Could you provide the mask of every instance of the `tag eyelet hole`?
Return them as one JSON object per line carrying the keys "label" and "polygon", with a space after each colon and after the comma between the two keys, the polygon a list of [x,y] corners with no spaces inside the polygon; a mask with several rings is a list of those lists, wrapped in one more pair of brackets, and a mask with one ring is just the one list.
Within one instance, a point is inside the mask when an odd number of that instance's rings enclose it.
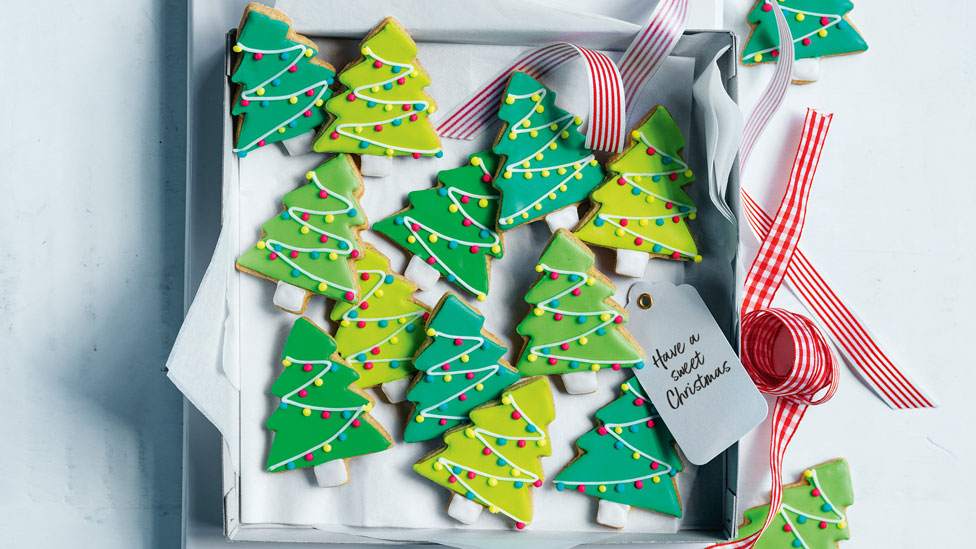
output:
{"label": "tag eyelet hole", "polygon": [[642,309],[649,309],[653,304],[653,298],[649,294],[645,293],[639,296],[637,300],[637,305]]}

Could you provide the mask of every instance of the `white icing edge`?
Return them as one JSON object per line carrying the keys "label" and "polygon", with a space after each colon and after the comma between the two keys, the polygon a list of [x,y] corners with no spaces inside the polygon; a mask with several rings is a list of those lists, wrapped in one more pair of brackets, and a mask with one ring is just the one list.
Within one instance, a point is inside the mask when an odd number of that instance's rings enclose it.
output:
{"label": "white icing edge", "polygon": [[391,403],[397,403],[405,401],[407,392],[411,382],[411,377],[406,377],[381,384],[381,389],[384,394]]}
{"label": "white icing edge", "polygon": [[603,499],[599,500],[596,522],[605,526],[620,529],[626,526],[628,515],[631,509],[631,506]]}
{"label": "white icing edge", "polygon": [[596,372],[589,370],[561,374],[561,378],[565,386],[567,393],[576,395],[583,394],[589,394],[594,392],[598,389],[599,384]]}
{"label": "white icing edge", "polygon": [[410,260],[404,272],[404,276],[416,284],[419,289],[425,291],[433,289],[440,276],[441,273],[431,266],[418,256],[413,255]]}
{"label": "white icing edge", "polygon": [[316,133],[314,128],[301,134],[279,142],[285,149],[290,156],[298,156],[312,152],[312,145],[314,141]]}
{"label": "white icing edge", "polygon": [[303,314],[306,305],[308,294],[306,290],[283,281],[279,280],[273,298],[273,304],[277,307],[288,312],[295,314]]}
{"label": "white icing edge", "polygon": [[392,174],[392,168],[393,164],[392,157],[384,155],[383,156],[362,154],[361,157],[361,167],[360,171],[363,176],[378,178],[386,177]]}
{"label": "white icing edge", "polygon": [[340,459],[327,462],[314,467],[313,469],[318,486],[325,488],[341,486],[349,482],[350,479],[347,465],[345,459]]}
{"label": "white icing edge", "polygon": [[630,277],[639,278],[643,277],[645,270],[650,258],[648,252],[620,248],[616,250],[616,259],[615,272],[621,275]]}
{"label": "white icing edge", "polygon": [[545,218],[546,222],[549,227],[551,232],[554,233],[561,228],[571,231],[579,223],[579,216],[577,207],[574,204],[547,214]]}
{"label": "white icing edge", "polygon": [[795,60],[793,67],[792,78],[794,81],[807,82],[814,82],[819,80],[821,75],[821,58],[805,58]]}
{"label": "white icing edge", "polygon": [[482,505],[459,494],[454,493],[447,510],[447,514],[459,522],[466,524],[474,524],[480,516],[484,508]]}

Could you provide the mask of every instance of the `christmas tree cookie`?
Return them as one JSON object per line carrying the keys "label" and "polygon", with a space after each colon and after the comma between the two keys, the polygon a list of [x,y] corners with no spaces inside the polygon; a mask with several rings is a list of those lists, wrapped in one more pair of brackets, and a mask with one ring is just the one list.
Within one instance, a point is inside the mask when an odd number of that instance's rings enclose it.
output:
{"label": "christmas tree cookie", "polygon": [[474,524],[484,507],[492,513],[501,513],[516,522],[517,528],[522,529],[532,520],[532,491],[544,483],[544,472],[540,462],[541,457],[552,455],[547,426],[556,416],[548,382],[543,376],[523,380],[505,390],[500,401],[486,404],[471,411],[471,423],[451,430],[444,437],[445,446],[421,458],[413,467],[418,473],[454,492],[447,514],[463,523]]}
{"label": "christmas tree cookie", "polygon": [[336,353],[336,343],[330,336],[306,318],[299,318],[295,322],[287,338],[282,356],[283,370],[272,386],[271,393],[280,398],[280,402],[266,423],[267,428],[275,432],[266,467],[268,472],[277,472],[312,466],[319,485],[326,487],[344,485],[349,479],[347,463],[350,458],[387,449],[394,445],[390,436],[368,413],[374,402],[360,389],[355,386],[358,374],[342,362]]}
{"label": "christmas tree cookie", "polygon": [[502,359],[506,349],[495,336],[483,330],[484,317],[453,293],[447,293],[439,302],[426,328],[427,340],[414,359],[414,367],[418,372],[407,394],[407,399],[415,404],[403,436],[406,443],[438,438],[450,429],[467,421],[469,412],[477,406],[498,397],[501,390],[519,379],[519,373]]}
{"label": "christmas tree cookie", "polygon": [[687,142],[666,108],[660,105],[653,108],[631,133],[631,141],[625,151],[610,158],[607,166],[611,173],[606,181],[592,195],[593,206],[575,233],[584,242],[617,249],[617,274],[641,278],[650,257],[702,261],[686,221],[696,219],[697,208],[683,188],[694,181],[694,175],[680,155]]}
{"label": "christmas tree cookie", "polygon": [[318,152],[345,152],[363,154],[363,174],[371,176],[388,176],[391,169],[390,157],[408,155],[416,158],[423,156],[443,157],[439,137],[427,117],[437,110],[434,101],[424,90],[432,82],[416,58],[417,46],[397,20],[389,16],[373,29],[362,42],[360,50],[362,57],[346,66],[337,77],[345,88],[326,103],[326,108],[332,117],[328,125],[320,130],[313,148]]}
{"label": "christmas tree cookie", "polygon": [[[231,80],[238,85],[232,104],[232,114],[236,116],[234,152],[243,157],[253,150],[271,143],[284,141],[290,152],[307,152],[315,129],[327,119],[324,104],[331,96],[330,86],[334,83],[335,71],[331,65],[316,57],[317,48],[311,40],[291,30],[291,21],[280,11],[255,3],[247,4],[237,35],[237,40],[232,49],[237,54]],[[295,140],[296,146],[286,140],[307,134],[307,139]]]}
{"label": "christmas tree cookie", "polygon": [[[846,15],[855,6],[849,0],[780,0],[779,4],[785,17],[793,39],[795,60],[793,72],[793,83],[803,84],[818,80],[820,76],[820,58],[861,52],[868,49],[868,45]],[[771,0],[758,0],[746,18],[752,29],[742,54],[742,62],[746,65],[776,61],[779,56],[779,35]]]}
{"label": "christmas tree cookie", "polygon": [[559,229],[553,236],[535,268],[541,274],[525,295],[525,301],[532,305],[532,310],[518,326],[517,331],[526,340],[516,366],[523,376],[561,374],[567,391],[573,394],[591,393],[598,388],[596,373],[602,369],[640,368],[644,366],[642,351],[623,327],[627,314],[609,298],[616,292],[613,284],[594,268],[595,259],[591,251],[567,230]]}
{"label": "christmas tree cookie", "polygon": [[[834,549],[840,540],[851,539],[845,509],[854,503],[854,498],[849,468],[845,460],[837,459],[832,461],[807,469],[798,482],[784,486],[783,499],[780,511],[755,544],[754,549],[802,548],[807,549]],[[757,533],[764,523],[770,507],[766,505],[746,510],[744,514],[745,523],[739,528],[739,540]]]}
{"label": "christmas tree cookie", "polygon": [[414,372],[413,357],[424,340],[424,325],[429,317],[429,307],[411,297],[417,288],[408,281],[392,272],[389,267],[389,260],[370,244],[364,244],[364,254],[356,264],[361,295],[354,303],[338,302],[331,311],[331,320],[340,323],[335,335],[339,353],[360,376],[357,385],[364,388],[380,385],[391,402],[402,402]]}
{"label": "christmas tree cookie", "polygon": [[492,150],[503,158],[494,183],[501,193],[499,228],[504,231],[545,217],[552,231],[559,227],[572,228],[578,221],[576,206],[604,179],[604,171],[589,149],[584,146],[585,136],[578,130],[583,119],[556,107],[556,94],[525,73],[516,71],[511,75],[498,115],[505,122]]}
{"label": "christmas tree cookie", "polygon": [[597,411],[594,416],[600,423],[599,427],[585,434],[576,441],[578,456],[554,478],[557,490],[574,490],[600,499],[596,522],[614,528],[624,528],[631,506],[677,517],[683,516],[674,476],[684,469],[673,438],[639,385],[635,376],[621,385],[622,395]]}
{"label": "christmas tree cookie", "polygon": [[347,155],[338,155],[305,175],[309,182],[284,196],[285,211],[262,224],[263,237],[257,244],[238,258],[236,265],[238,270],[278,282],[273,304],[285,311],[302,314],[312,293],[352,303],[359,294],[354,265],[363,248],[359,240],[359,231],[368,225],[358,200],[362,193],[362,182],[351,157]]}
{"label": "christmas tree cookie", "polygon": [[495,230],[498,208],[498,194],[491,184],[492,176],[497,166],[497,156],[488,150],[470,155],[468,166],[438,172],[438,187],[408,193],[409,207],[373,225],[373,229],[385,235],[412,254],[405,275],[425,290],[431,289],[441,275],[483,301],[488,291],[491,257],[501,258],[503,254],[502,238]]}

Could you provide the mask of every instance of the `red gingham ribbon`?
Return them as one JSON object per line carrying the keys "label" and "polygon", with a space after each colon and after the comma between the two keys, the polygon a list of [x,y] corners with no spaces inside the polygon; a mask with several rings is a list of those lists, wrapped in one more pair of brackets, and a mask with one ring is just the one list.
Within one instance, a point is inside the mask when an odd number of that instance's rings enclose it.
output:
{"label": "red gingham ribbon", "polygon": [[[782,463],[785,452],[808,406],[823,403],[830,399],[838,388],[837,368],[830,348],[815,324],[805,317],[782,309],[767,308],[780,286],[792,261],[805,221],[809,193],[832,117],[808,108],[787,188],[776,215],[747,276],[742,311],[742,363],[762,393],[778,396],[773,412],[769,458],[772,488],[770,507],[763,527],[755,533],[741,540],[711,546],[738,549],[751,548],[778,513],[782,502]],[[791,337],[793,345],[793,365],[785,372],[777,365],[774,347],[776,339],[783,330]]]}
{"label": "red gingham ribbon", "polygon": [[585,145],[592,150],[618,152],[623,148],[625,134],[624,95],[620,73],[612,61],[604,54],[566,42],[559,42],[531,50],[521,56],[485,83],[479,90],[446,113],[436,127],[441,136],[462,139],[470,139],[491,125],[497,118],[497,111],[510,74],[515,71],[525,72],[538,80],[572,59],[582,57],[586,63],[590,95],[589,126]]}

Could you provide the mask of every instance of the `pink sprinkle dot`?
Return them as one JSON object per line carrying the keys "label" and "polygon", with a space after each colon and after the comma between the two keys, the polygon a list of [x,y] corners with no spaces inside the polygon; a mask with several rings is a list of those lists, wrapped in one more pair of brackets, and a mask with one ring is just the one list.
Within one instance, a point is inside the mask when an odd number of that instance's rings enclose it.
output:
{"label": "pink sprinkle dot", "polygon": [[326,235],[321,235],[319,239],[320,241],[320,242],[324,243],[328,241],[328,236]]}
{"label": "pink sprinkle dot", "polygon": [[823,521],[819,523],[820,530],[821,529],[826,529],[827,527],[827,522],[825,521]]}
{"label": "pink sprinkle dot", "polygon": [[273,260],[277,259],[278,256],[277,253],[273,252],[272,251],[269,255],[269,259]]}
{"label": "pink sprinkle dot", "polygon": [[474,373],[472,372],[468,372],[466,375],[466,379],[470,379],[469,380],[474,378]]}
{"label": "pink sprinkle dot", "polygon": [[361,320],[357,322],[357,327],[362,329],[366,327],[366,322]]}
{"label": "pink sprinkle dot", "polygon": [[619,315],[615,317],[614,322],[614,323],[619,324],[620,324],[624,321],[623,320],[622,316]]}
{"label": "pink sprinkle dot", "polygon": [[325,419],[329,419],[330,415],[331,415],[329,411],[323,411],[321,415],[322,418]]}
{"label": "pink sprinkle dot", "polygon": [[563,343],[560,345],[560,349],[564,350],[568,350],[569,346],[568,343]]}
{"label": "pink sprinkle dot", "polygon": [[474,254],[478,253],[480,249],[479,246],[475,245],[473,246],[471,246],[470,250],[472,254]]}
{"label": "pink sprinkle dot", "polygon": [[674,223],[679,223],[680,221],[680,216],[676,216],[678,215],[672,217],[673,224]]}
{"label": "pink sprinkle dot", "polygon": [[554,318],[557,322],[558,321],[562,320],[563,316],[561,313],[556,313],[554,314]]}
{"label": "pink sprinkle dot", "polygon": [[318,194],[318,196],[319,198],[324,199],[328,197],[329,196],[327,191],[325,190],[320,190]]}
{"label": "pink sprinkle dot", "polygon": [[466,194],[465,196],[462,196],[460,200],[462,203],[466,204],[470,202],[470,196],[469,198]]}
{"label": "pink sprinkle dot", "polygon": [[520,412],[516,410],[511,413],[511,416],[513,420],[518,420],[522,417]]}
{"label": "pink sprinkle dot", "polygon": [[410,104],[405,104],[402,106],[402,110],[405,111],[409,111],[411,108]]}
{"label": "pink sprinkle dot", "polygon": [[639,246],[643,244],[643,239],[640,237],[636,237],[634,241],[635,245],[637,245]]}
{"label": "pink sprinkle dot", "polygon": [[457,346],[459,346],[463,344],[463,340],[459,338],[457,338],[454,340],[454,344]]}
{"label": "pink sprinkle dot", "polygon": [[830,19],[828,17],[824,16],[825,17],[821,17],[820,21],[821,25],[827,25],[830,23]]}
{"label": "pink sprinkle dot", "polygon": [[672,209],[674,206],[672,202],[667,202],[665,205],[666,208],[668,209]]}
{"label": "pink sprinkle dot", "polygon": [[421,154],[418,152],[415,152],[411,154],[414,159],[418,159],[421,158]]}
{"label": "pink sprinkle dot", "polygon": [[577,485],[577,491],[580,493],[585,493],[586,489],[587,488],[583,485],[579,485],[578,487]]}
{"label": "pink sprinkle dot", "polygon": [[606,435],[608,432],[606,428],[602,426],[597,429],[599,435]]}
{"label": "pink sprinkle dot", "polygon": [[297,258],[298,257],[298,253],[296,250],[292,250],[289,255],[293,258]]}
{"label": "pink sprinkle dot", "polygon": [[612,368],[614,371],[618,371],[621,369],[621,365],[618,363],[614,363],[613,365],[612,363]]}
{"label": "pink sprinkle dot", "polygon": [[778,50],[774,50],[770,53],[773,58],[777,58],[779,55],[779,50],[777,49]]}
{"label": "pink sprinkle dot", "polygon": [[347,95],[347,101],[349,101],[351,102],[356,100],[356,95],[352,93],[351,93]]}
{"label": "pink sprinkle dot", "polygon": [[445,419],[440,419],[439,422],[440,426],[441,424],[442,426],[447,424],[447,420]]}
{"label": "pink sprinkle dot", "polygon": [[426,321],[429,319],[430,315],[430,313],[428,312],[424,312],[423,315],[423,320]]}
{"label": "pink sprinkle dot", "polygon": [[294,66],[289,67],[288,71],[293,73],[297,71],[297,65],[292,65]]}
{"label": "pink sprinkle dot", "polygon": [[436,263],[436,261],[435,257],[431,256],[425,261],[429,264],[432,265]]}
{"label": "pink sprinkle dot", "polygon": [[814,497],[819,497],[821,492],[820,491],[820,490],[815,488],[811,491],[811,495]]}
{"label": "pink sprinkle dot", "polygon": [[458,396],[458,399],[461,401],[465,401],[467,398],[468,397],[464,394],[462,394]]}
{"label": "pink sprinkle dot", "polygon": [[312,461],[314,458],[312,454],[310,453],[305,455],[305,460],[308,461]]}
{"label": "pink sprinkle dot", "polygon": [[351,426],[355,428],[355,427],[359,427],[361,425],[361,421],[358,419],[356,419],[351,422]]}
{"label": "pink sprinkle dot", "polygon": [[372,362],[366,362],[364,365],[364,369],[369,370],[371,370],[373,367],[374,366]]}
{"label": "pink sprinkle dot", "polygon": [[306,221],[310,219],[310,215],[306,212],[301,215],[302,220]]}
{"label": "pink sprinkle dot", "polygon": [[557,280],[559,278],[559,274],[556,272],[551,272],[550,274],[550,278],[553,280]]}
{"label": "pink sprinkle dot", "polygon": [[344,294],[344,298],[348,301],[352,301],[353,300],[355,296],[353,293],[354,292],[349,291]]}
{"label": "pink sprinkle dot", "polygon": [[618,185],[620,185],[622,186],[626,184],[626,181],[624,177],[619,177],[617,180]]}
{"label": "pink sprinkle dot", "polygon": [[308,96],[310,97],[314,95],[314,88],[313,88],[306,91],[306,96]]}
{"label": "pink sprinkle dot", "polygon": [[620,221],[620,225],[623,227],[625,227],[628,225],[629,221],[628,219],[621,219]]}
{"label": "pink sprinkle dot", "polygon": [[337,139],[338,139],[339,135],[337,132],[333,132],[330,134],[330,138],[334,140]]}
{"label": "pink sprinkle dot", "polygon": [[676,251],[672,253],[671,256],[674,259],[680,259],[680,253]]}
{"label": "pink sprinkle dot", "polygon": [[418,231],[420,227],[419,224],[415,223],[414,223],[412,224],[411,225],[411,230],[416,232],[417,231]]}
{"label": "pink sprinkle dot", "polygon": [[380,68],[384,65],[383,64],[381,61],[377,60],[375,62],[374,60],[373,66],[376,68]]}
{"label": "pink sprinkle dot", "polygon": [[762,9],[764,12],[768,12],[772,10],[772,6],[769,4],[764,4],[762,8]]}
{"label": "pink sprinkle dot", "polygon": [[366,281],[368,281],[370,278],[370,274],[368,273],[362,273],[360,276],[361,280]]}
{"label": "pink sprinkle dot", "polygon": [[[633,402],[634,405],[637,406],[641,406],[644,404],[644,400],[641,398],[636,398]],[[619,366],[619,364],[615,364],[615,366]]]}
{"label": "pink sprinkle dot", "polygon": [[678,175],[677,173],[671,173],[670,175],[669,173],[669,178],[673,181],[677,179]]}
{"label": "pink sprinkle dot", "polygon": [[652,462],[650,466],[652,470],[656,470],[659,468],[659,464],[656,462]]}
{"label": "pink sprinkle dot", "polygon": [[371,349],[371,353],[374,355],[376,355],[380,354],[380,350],[379,347],[375,347]]}
{"label": "pink sprinkle dot", "polygon": [[482,181],[485,182],[490,182],[491,180],[491,176],[487,174],[484,174],[481,178]]}
{"label": "pink sprinkle dot", "polygon": [[787,532],[791,532],[793,529],[791,525],[789,524],[787,524],[783,526],[783,531]]}
{"label": "pink sprinkle dot", "polygon": [[526,441],[524,440],[519,440],[517,443],[518,447],[522,448],[526,446]]}
{"label": "pink sprinkle dot", "polygon": [[467,473],[467,477],[470,479],[475,479],[476,477],[476,473],[472,471],[470,471]]}
{"label": "pink sprinkle dot", "polygon": [[298,392],[299,396],[303,398],[307,396],[307,390],[303,389]]}
{"label": "pink sprinkle dot", "polygon": [[553,357],[550,357],[548,360],[548,364],[551,365],[556,365],[557,363],[557,359]]}
{"label": "pink sprinkle dot", "polygon": [[649,428],[653,428],[655,425],[655,424],[654,420],[651,419],[646,422],[646,426]]}
{"label": "pink sprinkle dot", "polygon": [[265,146],[266,145],[266,141],[263,139],[259,141],[258,142],[258,146],[261,147]]}
{"label": "pink sprinkle dot", "polygon": [[369,303],[364,301],[360,304],[360,308],[364,310],[368,309],[369,307]]}
{"label": "pink sprinkle dot", "polygon": [[581,295],[581,289],[579,288],[577,288],[572,291],[572,295],[577,296]]}
{"label": "pink sprinkle dot", "polygon": [[375,125],[374,127],[374,131],[379,132],[383,130],[382,125]]}
{"label": "pink sprinkle dot", "polygon": [[302,369],[306,372],[308,372],[312,370],[312,366],[309,362],[309,364],[305,364]]}
{"label": "pink sprinkle dot", "polygon": [[656,150],[652,147],[648,147],[646,150],[646,154],[650,156],[650,155],[654,155],[656,152]]}
{"label": "pink sprinkle dot", "polygon": [[418,117],[416,114],[412,114],[409,118],[410,121],[417,121]]}
{"label": "pink sprinkle dot", "polygon": [[441,368],[445,371],[449,371],[451,367],[449,363],[444,363]]}
{"label": "pink sprinkle dot", "polygon": [[809,37],[802,39],[802,44],[805,46],[807,46],[811,44],[811,40]]}
{"label": "pink sprinkle dot", "polygon": [[449,483],[455,483],[457,479],[456,476],[452,475],[451,475],[448,480]]}
{"label": "pink sprinkle dot", "polygon": [[401,85],[405,84],[405,78],[402,77],[397,80],[397,82],[400,86]]}
{"label": "pink sprinkle dot", "polygon": [[516,528],[520,530],[524,529],[526,525],[524,522],[517,522],[516,524]]}
{"label": "pink sprinkle dot", "polygon": [[261,53],[255,53],[254,55],[254,59],[259,60],[260,60],[263,58],[263,54]]}
{"label": "pink sprinkle dot", "polygon": [[637,480],[636,482],[635,480],[635,486],[638,490],[639,489],[643,488],[643,483],[641,480]]}
{"label": "pink sprinkle dot", "polygon": [[248,106],[249,106],[250,102],[248,100],[244,99],[245,100],[241,100],[241,105],[245,107]]}
{"label": "pink sprinkle dot", "polygon": [[472,225],[472,220],[467,218],[465,218],[462,222],[463,225],[467,227],[468,226]]}
{"label": "pink sprinkle dot", "polygon": [[360,253],[358,250],[353,250],[350,254],[351,258],[355,259],[359,257]]}
{"label": "pink sprinkle dot", "polygon": [[[537,488],[542,486],[543,483],[541,479],[537,479],[533,484]],[[523,440],[522,442],[524,442]]]}
{"label": "pink sprinkle dot", "polygon": [[492,450],[486,447],[482,451],[483,455],[490,455]]}
{"label": "pink sprinkle dot", "polygon": [[311,117],[311,113],[312,114],[310,110],[306,110],[303,114],[303,116],[307,117]]}

